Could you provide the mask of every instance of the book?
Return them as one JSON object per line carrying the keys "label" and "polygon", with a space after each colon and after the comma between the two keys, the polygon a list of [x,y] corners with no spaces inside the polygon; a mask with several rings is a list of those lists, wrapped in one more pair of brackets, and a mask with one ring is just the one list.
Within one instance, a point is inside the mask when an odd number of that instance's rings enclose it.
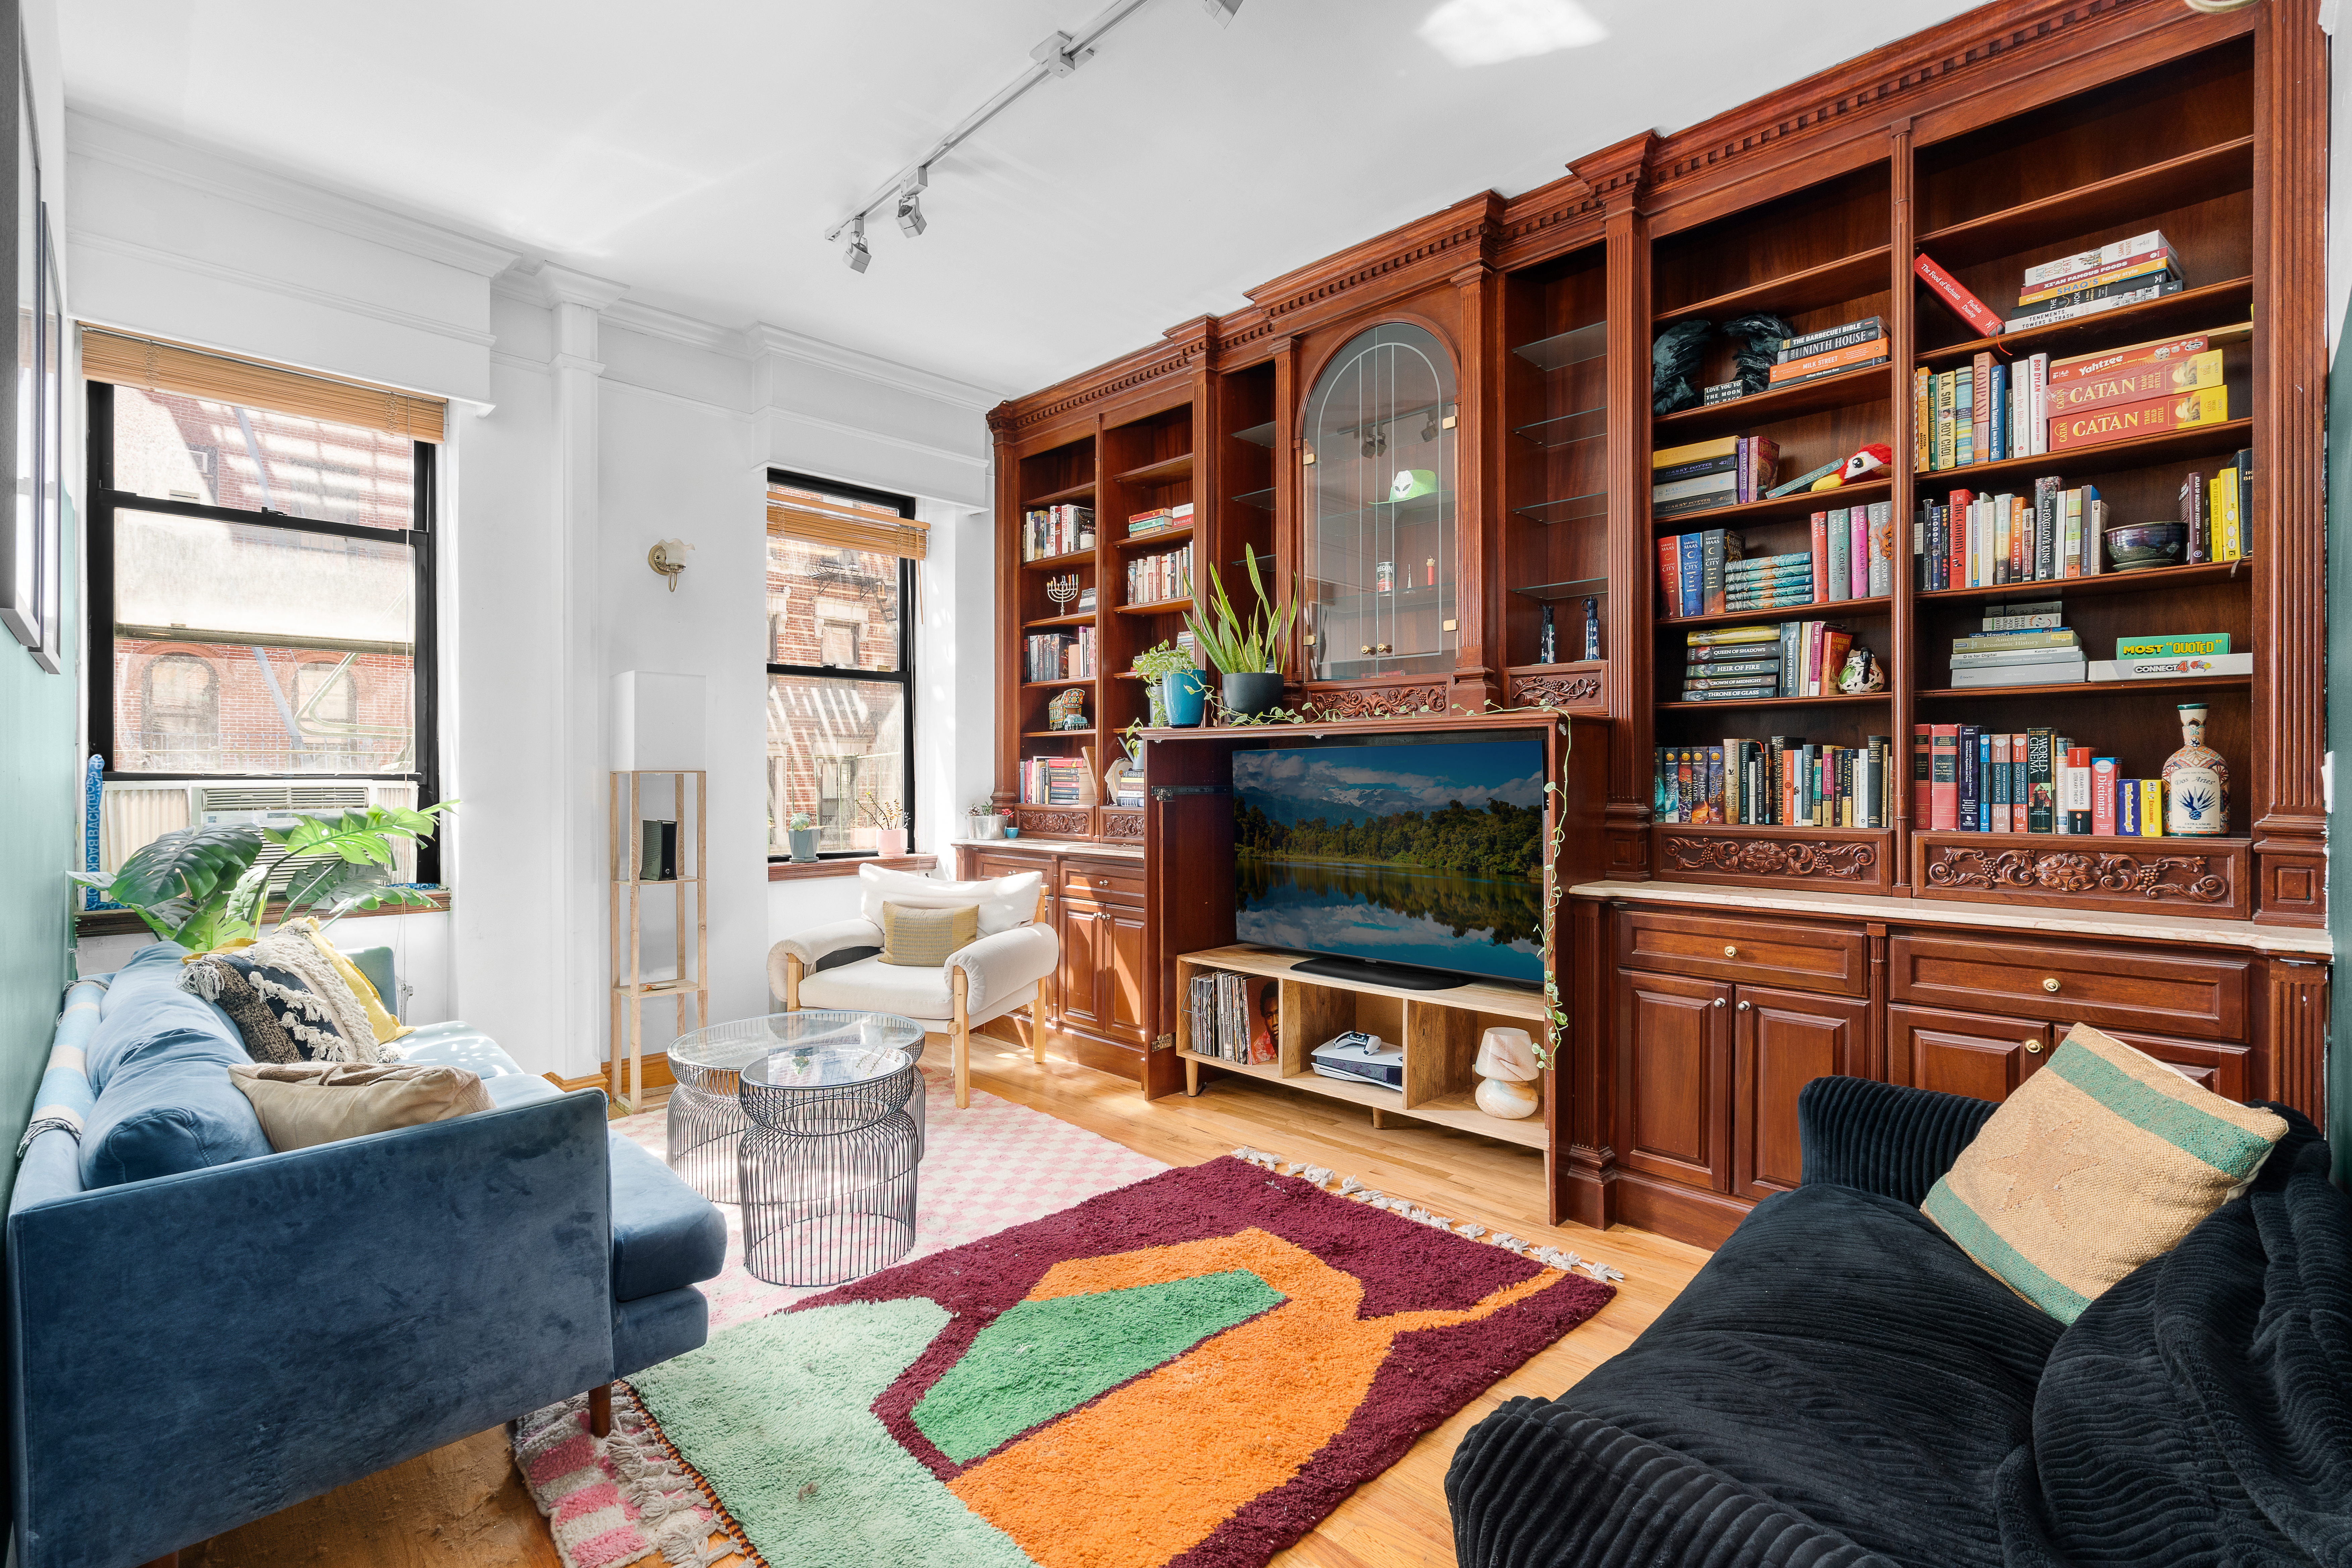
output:
{"label": "book", "polygon": [[1727,488],[1720,491],[1692,495],[1652,503],[1652,515],[1656,518],[1668,519],[1709,511],[1735,504],[1736,490]]}
{"label": "book", "polygon": [[1715,474],[1737,472],[1740,462],[1737,455],[1711,458],[1663,467],[1654,467],[1653,477],[1654,486],[1688,479]]}
{"label": "book", "polygon": [[1772,499],[1809,489],[1813,483],[1843,469],[1846,459],[1839,458],[1775,486],[1766,491],[1766,499]]}
{"label": "book", "polygon": [[2139,834],[2143,837],[2164,837],[2166,819],[2163,780],[2159,778],[2139,780]]}
{"label": "book", "polygon": [[1939,470],[1948,469],[1957,466],[1955,412],[1957,385],[1956,373],[1940,373],[1934,378],[1933,434],[1934,468]]}
{"label": "book", "polygon": [[1778,386],[1792,381],[1811,378],[1825,372],[1840,370],[1885,360],[1889,353],[1889,341],[1883,336],[1875,336],[1858,342],[1806,354],[1777,363],[1768,373],[1769,384]]}
{"label": "book", "polygon": [[1657,541],[1658,570],[1662,603],[1667,615],[1680,614],[1680,543],[1677,536],[1664,535]]}
{"label": "book", "polygon": [[1937,724],[1930,726],[1931,766],[1927,824],[1931,830],[1949,831],[1959,828],[1958,765],[1960,726],[1954,724]]}
{"label": "book", "polygon": [[1679,535],[1680,562],[1679,572],[1679,614],[1685,616],[1696,616],[1704,613],[1703,561],[1703,535],[1696,533]]}
{"label": "book", "polygon": [[1913,266],[1914,271],[1939,299],[1965,321],[1984,336],[1999,335],[2003,330],[2003,323],[1971,292],[1959,284],[1951,275],[1923,252],[1916,258]]}
{"label": "book", "polygon": [[2115,647],[2117,660],[2229,654],[2231,637],[2225,633],[2132,637],[2119,637]]}
{"label": "book", "polygon": [[1914,451],[1913,464],[1916,472],[1926,472],[1935,468],[1935,425],[1934,374],[1924,367],[1915,370],[1913,394]]}
{"label": "book", "polygon": [[2112,831],[2118,836],[2130,837],[2140,836],[2139,817],[2140,781],[2117,777],[2111,780],[2113,821]]}
{"label": "book", "polygon": [[2042,310],[2032,315],[2013,318],[2007,324],[2008,331],[2018,332],[2090,316],[2179,292],[2186,285],[2175,279],[2159,282],[2152,282],[2122,293],[2081,303]]}
{"label": "book", "polygon": [[1741,535],[1720,529],[1706,530],[1701,536],[1701,590],[1702,614],[1719,614],[1725,611],[1726,581],[1724,574],[1727,561],[1738,559],[1742,549]]}
{"label": "book", "polygon": [[1777,629],[1782,673],[1781,683],[1777,695],[1783,697],[1802,696],[1803,665],[1802,622],[1791,620],[1780,623]]}
{"label": "book", "polygon": [[2076,276],[2126,263],[2133,259],[2171,248],[2159,229],[2028,267],[2022,274],[2023,286],[2030,289],[2042,287]]}
{"label": "book", "polygon": [[1685,677],[1682,687],[1686,700],[1704,694],[1731,694],[1759,697],[1773,695],[1777,685],[1777,675],[1769,674],[1761,676],[1724,676]]}
{"label": "book", "polygon": [[2025,733],[2012,733],[2010,737],[2010,759],[2009,763],[2011,810],[2009,831],[2023,832],[2028,830],[2030,791],[2029,766],[2030,736]]}
{"label": "book", "polygon": [[1738,399],[1745,395],[1745,384],[1738,380],[1711,384],[1702,389],[1703,405],[1711,405]]}
{"label": "book", "polygon": [[2026,742],[2026,766],[2028,784],[2026,831],[2032,833],[2052,833],[2055,824],[2055,791],[2057,759],[2054,747],[2054,731],[2044,727],[2029,730]]}
{"label": "book", "polygon": [[2092,831],[2092,760],[2089,747],[2069,746],[2066,751],[2063,786],[2063,804],[2070,834],[2086,835]]}
{"label": "book", "polygon": [[1987,448],[1992,460],[1999,461],[2014,455],[2011,446],[2010,416],[2011,412],[2010,366],[2005,361],[1988,364],[1990,383],[1987,426],[1988,435]]}
{"label": "book", "polygon": [[2111,757],[2090,758],[2090,831],[2095,835],[2113,837],[2117,832],[2116,805],[2116,760]]}
{"label": "book", "polygon": [[2214,340],[2213,334],[2200,333],[2165,339],[2157,339],[2088,354],[2052,360],[2048,378],[2053,389],[2084,380],[2100,378],[2146,364],[2167,362],[2207,352]]}
{"label": "book", "polygon": [[2033,354],[2029,360],[2028,414],[2026,426],[2031,438],[2029,455],[2042,455],[2047,452],[2046,428],[2049,411],[2049,392],[2048,378],[2051,356],[2045,352]]}
{"label": "book", "polygon": [[1837,696],[1836,679],[1843,669],[1853,641],[1852,633],[1837,626],[1824,626],[1822,636],[1822,649],[1818,679],[1811,695]]}
{"label": "book", "polygon": [[1725,570],[1727,583],[1757,583],[1795,577],[1811,578],[1810,551],[1763,556],[1745,557],[1727,561]]}
{"label": "book", "polygon": [[1780,345],[1779,357],[1782,362],[1841,345],[1840,340],[1864,340],[1884,335],[1883,318],[1872,316],[1784,339]]}
{"label": "book", "polygon": [[1981,769],[1985,776],[1985,808],[1982,815],[1986,831],[2008,831],[2011,805],[2011,774],[2008,763],[2011,737],[2007,732],[1985,736]]}
{"label": "book", "polygon": [[2234,463],[2239,485],[2238,530],[2232,542],[2236,552],[2231,559],[2243,559],[2249,548],[2253,520],[2253,500],[2252,488],[2255,470],[2252,449],[2240,449]]}
{"label": "book", "polygon": [[1714,681],[1748,680],[1762,676],[1770,683],[1777,683],[1780,668],[1777,658],[1764,659],[1712,661],[1686,664],[1685,679],[1706,679]]}
{"label": "book", "polygon": [[1988,606],[1982,617],[1982,631],[1989,632],[2055,628],[2063,625],[2063,602],[2053,600],[2033,602],[2011,601]]}
{"label": "book", "polygon": [[1988,351],[1975,354],[1970,364],[1969,461],[1976,464],[1992,459],[1990,418],[1994,363],[1992,354]]}
{"label": "book", "polygon": [[1848,535],[1848,598],[1858,598],[1869,596],[1870,542],[1869,510],[1867,507],[1857,506],[1845,509],[1846,529]]}
{"label": "book", "polygon": [[1954,417],[1955,466],[1967,467],[1977,461],[1973,420],[1975,369],[1972,363],[1955,371]]}
{"label": "book", "polygon": [[1719,470],[1668,482],[1655,482],[1653,486],[1653,503],[1669,501],[1697,496],[1717,497],[1717,504],[1730,504],[1728,498],[1736,494],[1739,479],[1735,468],[1726,468]]}
{"label": "book", "polygon": [[1926,723],[1915,723],[1912,728],[1912,801],[1911,818],[1916,826],[1927,826],[1931,821],[1931,774],[1932,727]]}
{"label": "book", "polygon": [[1776,479],[1780,450],[1776,440],[1769,437],[1748,437],[1744,440],[1744,456],[1741,460],[1742,489],[1741,500],[1750,501],[1759,499],[1769,490]]}
{"label": "book", "polygon": [[2133,658],[2090,661],[2088,679],[2095,680],[2138,680],[2252,674],[2252,655],[2248,653]]}
{"label": "book", "polygon": [[1737,663],[1761,660],[1778,660],[1780,656],[1776,627],[1774,639],[1769,641],[1726,644],[1686,647],[1685,655],[1686,668],[1707,664]]}
{"label": "book", "polygon": [[1736,460],[1738,438],[1734,436],[1654,449],[1652,460],[1654,470],[1674,468],[1680,465],[1719,458]]}
{"label": "book", "polygon": [[1826,568],[1822,576],[1824,600],[1841,601],[1851,597],[1851,537],[1847,523],[1847,508],[1814,514],[1813,525],[1817,538],[1826,538]]}
{"label": "book", "polygon": [[2053,417],[2114,404],[2134,403],[2224,384],[2221,351],[2215,350],[2165,361],[2142,362],[2103,374],[2079,378],[2051,389],[2049,405]]}
{"label": "book", "polygon": [[2080,683],[2086,679],[2087,663],[2037,664],[1984,666],[1953,669],[1949,681],[1954,689],[1987,689],[2014,687]]}
{"label": "book", "polygon": [[1780,635],[1779,627],[1759,624],[1755,626],[1712,628],[1689,631],[1685,634],[1686,645],[1698,646],[1774,641]]}
{"label": "book", "polygon": [[1865,592],[1868,596],[1880,597],[1892,595],[1895,553],[1894,513],[1892,501],[1878,501],[1868,505],[1866,524],[1869,544]]}
{"label": "book", "polygon": [[2072,629],[2061,626],[1990,630],[1955,638],[1952,647],[1955,654],[2033,647],[2073,647],[2080,646],[2078,635]]}
{"label": "book", "polygon": [[2011,320],[2146,289],[2152,285],[2179,281],[2181,274],[2171,258],[2069,280],[2066,286],[2038,291],[2032,300],[2021,300]]}
{"label": "book", "polygon": [[2168,395],[2130,404],[2111,405],[2053,419],[2048,426],[2052,452],[2107,444],[2190,426],[2225,423],[2231,418],[2227,387],[2210,387],[2174,396]]}
{"label": "book", "polygon": [[1812,513],[1810,519],[1811,545],[1808,553],[1812,595],[1817,601],[1826,601],[1830,596],[1832,546],[1828,527],[1829,513],[1824,510]]}

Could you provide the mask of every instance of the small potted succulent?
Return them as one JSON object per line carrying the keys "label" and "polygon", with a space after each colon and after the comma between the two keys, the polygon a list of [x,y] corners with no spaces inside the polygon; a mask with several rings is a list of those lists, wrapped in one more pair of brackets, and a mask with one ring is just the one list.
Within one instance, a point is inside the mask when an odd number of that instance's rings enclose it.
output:
{"label": "small potted succulent", "polygon": [[811,814],[803,811],[792,813],[787,821],[787,833],[791,860],[795,863],[809,863],[816,860],[817,831]]}
{"label": "small potted succulent", "polygon": [[1130,669],[1144,679],[1150,705],[1150,727],[1198,725],[1202,721],[1207,685],[1191,652],[1165,641],[1135,656]]}
{"label": "small potted succulent", "polygon": [[902,856],[908,852],[912,816],[903,806],[892,802],[883,806],[877,836],[877,852],[884,856]]}
{"label": "small potted succulent", "polygon": [[975,800],[970,808],[971,837],[981,840],[998,839],[1002,837],[1006,820],[991,795],[984,795]]}
{"label": "small potted succulent", "polygon": [[1296,596],[1277,605],[1268,597],[1260,575],[1255,551],[1245,552],[1247,574],[1257,601],[1246,623],[1238,616],[1220,577],[1210,574],[1213,596],[1205,608],[1192,610],[1187,620],[1197,643],[1222,674],[1223,707],[1242,717],[1255,717],[1275,707],[1280,700],[1283,681],[1281,671],[1288,657],[1292,630],[1299,609]]}

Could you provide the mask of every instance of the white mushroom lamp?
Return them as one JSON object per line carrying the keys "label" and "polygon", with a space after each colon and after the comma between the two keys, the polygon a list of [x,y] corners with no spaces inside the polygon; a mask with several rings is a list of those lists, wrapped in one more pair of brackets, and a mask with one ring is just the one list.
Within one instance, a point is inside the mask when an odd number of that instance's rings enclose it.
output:
{"label": "white mushroom lamp", "polygon": [[1517,1120],[1531,1116],[1540,1109],[1541,1096],[1535,1085],[1539,1070],[1529,1032],[1515,1026],[1486,1029],[1473,1069],[1480,1079],[1475,1093],[1475,1102],[1481,1110],[1498,1119]]}

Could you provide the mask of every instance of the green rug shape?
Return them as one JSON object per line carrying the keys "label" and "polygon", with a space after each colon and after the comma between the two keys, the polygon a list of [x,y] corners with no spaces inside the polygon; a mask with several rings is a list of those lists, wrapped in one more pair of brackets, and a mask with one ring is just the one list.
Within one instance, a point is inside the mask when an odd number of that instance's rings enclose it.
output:
{"label": "green rug shape", "polygon": [[1007,1535],[970,1510],[887,1432],[868,1406],[918,1358],[950,1320],[946,1310],[927,1298],[840,1305],[769,1317],[722,1331],[700,1349],[633,1375],[629,1381],[668,1436],[714,1487],[753,1546],[778,1568],[865,1568],[867,1564],[921,1563],[967,1568],[1036,1568]]}
{"label": "green rug shape", "polygon": [[912,1412],[912,1421],[929,1440],[958,1465],[970,1462],[1017,1434],[1078,1406],[1222,1331],[1283,1302],[1286,1299],[1248,1270],[1231,1270],[1157,1284],[1016,1303],[982,1331],[963,1357],[929,1389]]}

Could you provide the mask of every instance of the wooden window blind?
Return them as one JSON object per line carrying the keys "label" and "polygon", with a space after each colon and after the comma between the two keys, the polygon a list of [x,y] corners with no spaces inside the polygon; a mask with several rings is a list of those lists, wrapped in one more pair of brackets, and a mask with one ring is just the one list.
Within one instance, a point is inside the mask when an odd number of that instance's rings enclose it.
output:
{"label": "wooden window blind", "polygon": [[911,560],[925,559],[928,532],[926,525],[901,516],[892,510],[785,487],[771,486],[768,493],[767,523],[768,532],[833,548],[846,548]]}
{"label": "wooden window blind", "polygon": [[272,364],[231,358],[163,341],[133,337],[86,326],[82,330],[82,373],[87,379],[215,401],[379,431],[397,437],[439,443],[445,439],[446,402],[368,384],[339,380]]}

